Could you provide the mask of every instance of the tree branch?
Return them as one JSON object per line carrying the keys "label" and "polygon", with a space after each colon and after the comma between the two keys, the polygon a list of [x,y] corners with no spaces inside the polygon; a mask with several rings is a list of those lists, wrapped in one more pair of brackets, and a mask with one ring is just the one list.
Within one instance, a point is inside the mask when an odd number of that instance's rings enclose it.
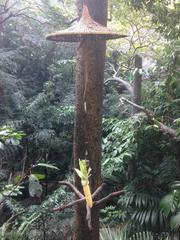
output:
{"label": "tree branch", "polygon": [[118,83],[122,84],[125,88],[130,94],[131,95],[133,95],[133,88],[131,84],[124,80],[118,77],[112,77],[114,78],[109,78],[105,81],[105,85],[106,84],[113,81]]}
{"label": "tree branch", "polygon": [[104,183],[100,185],[92,195],[93,200],[103,189],[106,185],[105,183]]}
{"label": "tree branch", "polygon": [[8,20],[12,18],[23,16],[29,18],[30,18],[37,21],[41,23],[39,20],[27,15],[24,11],[29,9],[29,6],[27,6],[18,10],[14,9],[14,6],[19,2],[17,1],[15,2],[11,5],[9,5],[9,1],[7,0],[4,5],[2,5],[3,10],[0,14],[2,16],[0,20],[0,25],[1,25]]}
{"label": "tree branch", "polygon": [[[73,207],[73,206],[77,204],[85,201],[85,197],[83,196],[84,197],[77,200],[71,202],[66,205],[59,206],[55,208],[53,208],[53,211],[61,211],[67,208]],[[100,185],[92,195],[93,200],[103,189],[106,184],[104,183],[101,185]]]}
{"label": "tree branch", "polygon": [[[66,205],[58,206],[60,207],[53,208],[53,211],[61,211],[67,208],[70,208],[77,204],[81,203],[85,201],[85,198],[73,184],[69,182],[63,181],[62,182],[58,182],[62,185],[66,185],[70,187],[76,194],[79,198],[80,199],[71,202]],[[117,196],[124,194],[124,191],[117,191],[119,192],[114,192],[103,198],[97,201],[94,201],[93,203],[93,207],[101,205],[103,203],[104,203],[112,198],[112,197]],[[88,207],[86,203],[86,218],[89,230],[91,231],[93,228],[92,229],[91,214],[91,208]],[[106,184],[103,183],[100,187],[98,187],[94,193],[93,192],[92,198],[95,198],[103,188]]]}
{"label": "tree branch", "polygon": [[159,125],[160,129],[163,133],[167,134],[174,138],[177,138],[177,135],[176,130],[173,129],[167,126],[161,122],[156,119],[154,113],[151,111],[142,106],[136,104],[125,98],[121,98],[121,100],[133,106],[146,114],[149,119],[153,121]]}
{"label": "tree branch", "polygon": [[53,208],[53,211],[61,211],[67,208],[70,208],[77,204],[85,201],[85,196],[83,199],[79,199],[71,202],[66,205],[59,206],[55,208]]}
{"label": "tree branch", "polygon": [[95,201],[93,206],[98,206],[108,201],[112,198],[116,196],[123,195],[125,193],[122,189],[121,191],[119,191],[111,193],[105,197],[97,201]]}
{"label": "tree branch", "polygon": [[[60,207],[53,208],[53,211],[61,211],[67,208],[73,207],[75,205],[81,203],[85,201],[85,199],[84,195],[82,195],[76,188],[73,184],[65,181],[61,182],[58,182],[62,185],[66,185],[70,187],[76,194],[76,195],[80,198],[71,202],[66,205],[58,206]],[[97,201],[95,201],[93,202],[93,206],[97,206],[107,201],[112,198],[112,197],[117,196],[124,194],[124,191],[116,191],[118,192],[114,192],[103,198]],[[103,183],[100,187],[99,186],[93,194],[92,193],[92,198],[94,199],[104,187],[107,184]],[[79,192],[78,194],[77,191]],[[82,196],[84,197],[79,197]]]}
{"label": "tree branch", "polygon": [[110,83],[108,82],[114,81],[119,83],[123,85],[127,91],[131,94],[132,97],[133,95],[133,89],[132,85],[128,82],[124,80],[117,76],[120,69],[119,67],[117,71],[113,65],[109,63],[110,67],[111,67],[113,72],[114,72],[113,77],[109,78],[105,81],[105,84]]}
{"label": "tree branch", "polygon": [[84,200],[84,196],[72,183],[64,181],[59,182],[60,185],[65,185],[71,188],[71,189],[76,195],[78,197],[82,200],[83,198]]}

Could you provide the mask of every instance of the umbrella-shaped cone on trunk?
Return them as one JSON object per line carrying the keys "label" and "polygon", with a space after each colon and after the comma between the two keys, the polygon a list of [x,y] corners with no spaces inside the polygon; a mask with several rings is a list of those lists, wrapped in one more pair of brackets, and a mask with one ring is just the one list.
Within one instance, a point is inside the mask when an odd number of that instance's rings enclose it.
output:
{"label": "umbrella-shaped cone on trunk", "polygon": [[47,40],[65,42],[79,42],[83,40],[84,39],[100,39],[105,40],[121,38],[126,37],[126,35],[123,35],[113,31],[110,29],[94,21],[90,15],[89,12],[88,8],[86,4],[84,4],[83,7],[82,16],[80,20],[72,26],[64,30],[53,33],[46,36]]}

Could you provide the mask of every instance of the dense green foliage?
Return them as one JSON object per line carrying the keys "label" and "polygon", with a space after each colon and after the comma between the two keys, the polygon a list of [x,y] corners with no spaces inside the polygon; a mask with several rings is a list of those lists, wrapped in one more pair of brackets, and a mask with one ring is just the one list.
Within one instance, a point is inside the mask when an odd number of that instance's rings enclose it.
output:
{"label": "dense green foliage", "polygon": [[[102,179],[108,184],[102,195],[124,189],[125,194],[114,198],[106,204],[105,208],[101,210],[101,221],[105,225],[101,232],[101,239],[135,239],[152,240],[156,234],[161,238],[169,236],[174,232],[179,231],[180,213],[180,193],[179,189],[180,169],[180,139],[180,45],[179,32],[180,5],[178,1],[142,0],[111,0],[109,12],[111,20],[110,25],[120,31],[129,34],[127,38],[107,43],[107,55],[105,73],[105,82],[103,114],[102,163]],[[71,0],[63,1],[52,1],[48,0],[30,1],[0,0],[0,217],[0,239],[4,240],[47,239],[64,239],[72,234],[73,209],[66,209],[60,213],[52,211],[53,207],[66,204],[73,199],[73,195],[66,187],[58,186],[58,180],[73,180],[72,168],[72,158],[74,113],[74,98],[75,52],[76,45],[51,43],[45,40],[45,35],[52,31],[67,27],[76,16],[75,12],[75,1]],[[137,71],[134,65],[134,54],[139,54],[143,57],[142,82],[142,91],[141,105],[152,112],[156,118],[150,119],[143,111],[133,115],[132,106],[121,100],[122,96],[134,101],[131,95],[123,85],[112,80],[114,73],[133,87],[135,75]],[[31,179],[32,173],[36,182],[35,186],[42,186],[42,194],[40,198],[33,197]],[[176,138],[164,132],[160,126],[159,122],[176,132]]]}

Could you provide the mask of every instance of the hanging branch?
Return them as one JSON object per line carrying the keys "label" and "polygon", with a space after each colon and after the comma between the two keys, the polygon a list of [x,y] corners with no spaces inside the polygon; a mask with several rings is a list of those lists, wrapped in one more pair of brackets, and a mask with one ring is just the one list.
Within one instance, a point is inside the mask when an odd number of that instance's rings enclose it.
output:
{"label": "hanging branch", "polygon": [[177,134],[175,130],[167,126],[161,122],[156,119],[154,114],[151,110],[147,109],[144,107],[134,103],[129,100],[125,98],[121,98],[121,100],[131,105],[141,111],[145,113],[149,120],[154,121],[159,126],[161,131],[166,134],[167,134],[172,137],[175,138],[177,138]]}
{"label": "hanging branch", "polygon": [[126,90],[130,93],[131,96],[133,96],[133,86],[128,82],[124,80],[119,77],[118,78],[118,73],[120,69],[119,67],[117,71],[113,65],[109,63],[109,65],[110,65],[112,69],[114,74],[113,73],[113,77],[109,78],[105,81],[105,84],[108,84],[110,82],[114,81],[114,82],[122,84]]}

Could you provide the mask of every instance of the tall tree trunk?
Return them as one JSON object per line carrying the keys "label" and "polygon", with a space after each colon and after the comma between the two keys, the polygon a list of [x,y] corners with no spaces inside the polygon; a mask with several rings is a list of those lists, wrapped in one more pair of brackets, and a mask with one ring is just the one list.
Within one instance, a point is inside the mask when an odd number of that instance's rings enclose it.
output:
{"label": "tall tree trunk", "polygon": [[[134,85],[133,102],[137,104],[137,105],[141,105],[141,90],[142,78],[142,74],[139,73],[139,69],[142,69],[142,57],[138,55],[135,55],[135,67],[137,70],[135,74]],[[134,107],[133,109],[133,113],[136,113],[140,111],[138,109]]]}
{"label": "tall tree trunk", "polygon": [[[141,105],[141,90],[142,80],[142,76],[139,72],[139,69],[142,69],[142,57],[138,55],[135,55],[135,69],[137,69],[136,73],[135,74],[133,90],[133,102],[138,105]],[[137,168],[136,163],[133,158],[133,160],[129,160],[128,165],[128,180],[132,181],[135,177]],[[141,110],[133,106],[133,114],[135,114],[141,111]]]}
{"label": "tall tree trunk", "polygon": [[[105,52],[106,46],[104,41],[86,40],[79,44],[77,55],[76,84],[76,109],[74,133],[74,167],[79,168],[78,159],[89,159],[89,164],[92,169],[92,175],[90,179],[90,183],[92,192],[100,185],[101,181],[101,136],[102,114],[103,86],[104,72]],[[75,225],[74,240],[99,240],[99,209],[95,208],[92,209],[92,224],[93,230],[90,231],[87,225],[86,216],[86,207],[84,203],[76,207]],[[88,5],[91,15],[95,21],[105,25],[107,18],[107,1],[89,0]],[[82,189],[79,177],[75,176],[75,185],[82,193]]]}

